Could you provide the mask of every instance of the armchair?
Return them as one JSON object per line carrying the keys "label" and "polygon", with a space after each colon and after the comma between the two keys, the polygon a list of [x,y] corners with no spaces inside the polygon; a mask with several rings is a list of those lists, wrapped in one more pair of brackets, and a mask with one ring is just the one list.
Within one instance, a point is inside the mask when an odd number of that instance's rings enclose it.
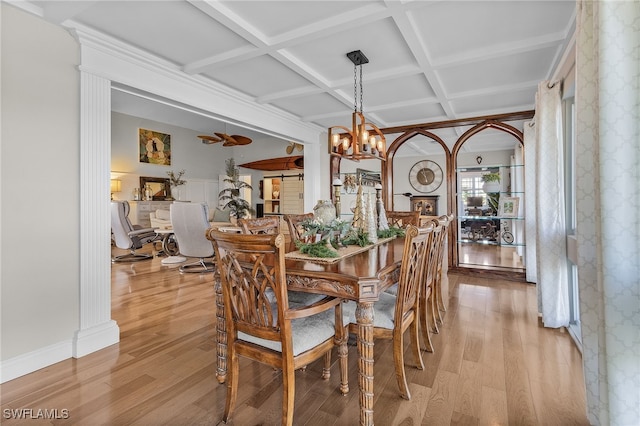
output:
{"label": "armchair", "polygon": [[348,391],[347,339],[341,300],[333,297],[325,297],[309,306],[293,306],[289,303],[287,290],[284,235],[227,233],[214,230],[208,231],[215,248],[224,301],[226,320],[228,373],[227,380],[227,394],[223,420],[226,424],[231,418],[238,396],[239,356],[245,357],[281,369],[283,382],[282,425],[293,425],[294,416],[295,382],[294,370],[320,358],[324,357],[323,379],[330,379],[330,355],[333,347],[338,346],[341,383],[340,390],[345,395]]}
{"label": "armchair", "polygon": [[127,262],[151,259],[154,255],[146,253],[136,253],[136,250],[142,248],[145,244],[154,242],[160,240],[160,235],[156,234],[153,228],[143,228],[138,225],[132,225],[128,217],[130,211],[130,207],[128,201],[119,200],[111,201],[111,228],[115,245],[119,248],[124,249],[129,249],[130,253],[112,257],[112,262]]}
{"label": "armchair", "polygon": [[171,222],[175,237],[177,241],[180,255],[188,257],[200,258],[197,262],[183,265],[179,268],[180,272],[191,272],[195,273],[212,272],[216,269],[213,262],[204,260],[214,256],[214,250],[210,241],[206,238],[205,233],[210,226],[208,220],[208,209],[206,205],[198,203],[179,202],[171,204],[170,209]]}

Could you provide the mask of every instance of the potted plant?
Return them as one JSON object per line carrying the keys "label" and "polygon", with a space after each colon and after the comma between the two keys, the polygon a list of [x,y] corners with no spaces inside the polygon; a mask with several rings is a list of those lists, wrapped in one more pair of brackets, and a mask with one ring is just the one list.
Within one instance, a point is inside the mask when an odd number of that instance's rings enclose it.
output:
{"label": "potted plant", "polygon": [[500,174],[497,172],[493,173],[487,173],[482,176],[482,181],[484,182],[483,187],[483,191],[486,193],[499,193],[501,189],[500,180]]}
{"label": "potted plant", "polygon": [[224,203],[223,209],[229,209],[231,215],[237,219],[246,217],[256,212],[247,201],[240,197],[240,191],[243,189],[247,189],[252,190],[252,186],[240,179],[240,173],[239,168],[236,166],[234,158],[226,159],[226,173],[227,177],[223,181],[231,186],[219,192],[219,201]]}

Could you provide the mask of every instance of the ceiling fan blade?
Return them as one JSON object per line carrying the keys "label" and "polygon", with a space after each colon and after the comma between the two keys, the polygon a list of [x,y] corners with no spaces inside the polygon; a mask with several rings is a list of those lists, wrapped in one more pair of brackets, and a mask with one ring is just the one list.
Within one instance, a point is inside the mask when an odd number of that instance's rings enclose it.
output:
{"label": "ceiling fan blade", "polygon": [[220,142],[223,140],[221,139],[213,136],[205,135],[199,135],[198,138],[202,139],[202,142],[208,144],[210,144]]}
{"label": "ceiling fan blade", "polygon": [[217,133],[213,133],[217,136],[222,140],[227,141],[227,142],[230,141],[230,136],[228,134],[224,133],[219,133],[215,132]]}
{"label": "ceiling fan blade", "polygon": [[232,135],[231,138],[236,141],[235,142],[236,145],[247,145],[251,143],[252,143],[252,139],[249,138],[245,136],[239,135]]}

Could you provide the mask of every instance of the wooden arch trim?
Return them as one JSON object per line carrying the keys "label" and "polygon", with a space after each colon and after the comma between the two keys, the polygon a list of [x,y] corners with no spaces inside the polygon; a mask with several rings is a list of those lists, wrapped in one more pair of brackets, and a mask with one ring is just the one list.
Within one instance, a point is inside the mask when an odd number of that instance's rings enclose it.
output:
{"label": "wooden arch trim", "polygon": [[[438,136],[428,131],[420,129],[415,129],[404,133],[398,137],[392,142],[387,151],[387,161],[383,163],[381,176],[382,182],[386,183],[383,187],[383,192],[382,196],[384,205],[386,210],[394,210],[393,199],[393,159],[397,150],[406,142],[416,136],[421,135],[429,138],[440,144],[444,151],[445,159],[445,173],[447,185],[447,191],[451,190],[449,175],[452,172],[450,163],[451,153],[445,142]],[[450,211],[450,206],[447,200],[447,211]]]}
{"label": "wooden arch trim", "polygon": [[[494,120],[485,120],[471,128],[461,135],[456,142],[452,150],[450,158],[452,173],[449,180],[450,187],[448,189],[448,206],[456,206],[457,182],[455,178],[455,168],[457,164],[457,156],[463,144],[474,135],[489,128],[503,131],[510,134],[516,138],[524,146],[523,133],[514,127],[502,122]],[[449,248],[450,252],[449,254],[452,261],[449,265],[457,266],[459,261],[457,251],[452,244]],[[457,226],[451,226],[450,231],[451,241],[458,241],[458,231]]]}

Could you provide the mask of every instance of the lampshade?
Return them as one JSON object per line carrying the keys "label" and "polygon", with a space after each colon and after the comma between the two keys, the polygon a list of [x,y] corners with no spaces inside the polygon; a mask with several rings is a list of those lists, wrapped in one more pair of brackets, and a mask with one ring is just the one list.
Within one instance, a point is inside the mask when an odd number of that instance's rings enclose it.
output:
{"label": "lampshade", "polygon": [[121,192],[121,181],[117,179],[111,179],[110,181],[110,185],[111,193]]}
{"label": "lampshade", "polygon": [[343,184],[343,183],[339,178],[335,178],[332,183],[333,186],[342,186]]}

